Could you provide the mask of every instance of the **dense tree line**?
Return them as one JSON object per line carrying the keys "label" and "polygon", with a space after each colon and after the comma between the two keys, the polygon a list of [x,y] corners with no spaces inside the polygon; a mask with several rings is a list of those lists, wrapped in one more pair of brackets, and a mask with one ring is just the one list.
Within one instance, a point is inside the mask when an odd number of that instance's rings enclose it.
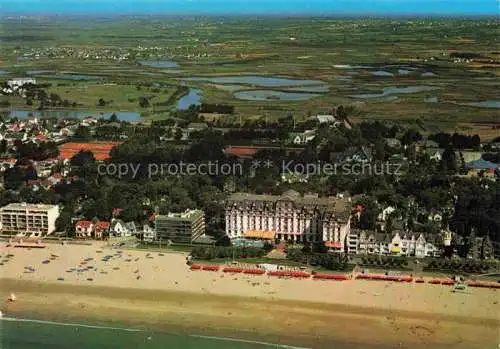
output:
{"label": "dense tree line", "polygon": [[455,134],[441,133],[429,135],[428,139],[434,141],[438,144],[440,148],[464,149],[480,148],[481,141],[479,135],[473,135],[473,136],[454,133]]}
{"label": "dense tree line", "polygon": [[229,105],[217,104],[210,104],[202,103],[200,107],[200,112],[203,113],[212,113],[229,114],[233,114],[234,112],[234,106]]}
{"label": "dense tree line", "polygon": [[308,264],[314,266],[320,266],[326,269],[343,271],[348,269],[348,263],[347,256],[343,254],[331,253],[314,253],[296,248],[292,248],[287,251],[287,259],[296,262],[303,264]]}
{"label": "dense tree line", "polygon": [[361,256],[362,266],[371,266],[384,268],[388,269],[392,268],[399,269],[403,269],[408,266],[408,260],[404,257],[379,256]]}
{"label": "dense tree line", "polygon": [[259,258],[264,256],[269,250],[269,248],[241,247],[225,247],[219,246],[213,247],[199,246],[195,246],[191,252],[191,256],[196,259],[206,260],[217,259],[224,259],[233,257],[237,259],[252,258]]}
{"label": "dense tree line", "polygon": [[456,274],[465,273],[486,273],[492,270],[495,270],[496,265],[492,263],[484,261],[470,260],[459,260],[453,259],[449,260],[445,259],[430,259],[424,268],[424,270],[429,271],[442,271],[451,272]]}

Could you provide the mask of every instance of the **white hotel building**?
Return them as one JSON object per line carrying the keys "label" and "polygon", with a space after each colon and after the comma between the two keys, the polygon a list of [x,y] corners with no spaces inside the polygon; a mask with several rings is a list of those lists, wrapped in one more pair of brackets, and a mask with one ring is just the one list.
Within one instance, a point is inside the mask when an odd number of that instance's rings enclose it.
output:
{"label": "white hotel building", "polygon": [[235,193],[228,199],[226,207],[226,235],[232,239],[244,237],[247,233],[257,231],[273,232],[276,239],[284,241],[305,242],[325,242],[330,247],[343,251],[346,238],[350,231],[350,221],[351,203],[349,199],[330,197],[321,198],[316,195],[308,195],[302,196],[293,190],[289,190],[280,196],[268,195],[255,195],[243,193]]}
{"label": "white hotel building", "polygon": [[15,233],[40,233],[43,235],[48,235],[55,231],[55,222],[59,215],[59,207],[56,205],[36,204],[18,203],[12,203],[8,205],[0,208],[0,228],[2,232]]}

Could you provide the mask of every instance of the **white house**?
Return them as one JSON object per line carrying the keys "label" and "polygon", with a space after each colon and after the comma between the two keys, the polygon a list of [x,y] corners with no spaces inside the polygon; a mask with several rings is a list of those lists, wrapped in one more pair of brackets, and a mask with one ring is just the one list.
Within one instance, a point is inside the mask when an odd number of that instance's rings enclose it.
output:
{"label": "white house", "polygon": [[27,84],[31,84],[35,85],[36,84],[36,80],[32,78],[15,78],[7,81],[7,86],[12,90],[16,90],[23,86]]}
{"label": "white house", "polygon": [[428,219],[429,221],[440,222],[442,221],[442,215],[438,213],[431,213],[430,215],[429,213]]}
{"label": "white house", "polygon": [[144,223],[142,232],[143,236],[143,240],[147,242],[151,242],[156,240],[156,230],[147,224],[145,224]]}
{"label": "white house", "polygon": [[436,161],[441,161],[443,152],[444,152],[444,149],[428,149],[426,152],[429,156],[430,159]]}
{"label": "white house", "polygon": [[133,236],[137,234],[136,228],[134,222],[128,222],[126,223],[119,219],[112,219],[111,224],[110,230],[110,234],[119,237],[129,237]]}
{"label": "white house", "polygon": [[378,219],[385,222],[389,217],[389,216],[397,209],[391,206],[388,206],[378,215]]}
{"label": "white house", "polygon": [[[347,253],[352,253],[399,256],[414,256],[418,258],[423,258],[427,256],[439,256],[439,248],[432,243],[425,240],[424,234],[420,234],[416,239],[415,235],[402,235],[397,232],[391,237],[386,234],[380,234],[361,232],[357,240],[352,236],[352,232],[348,237],[348,240],[346,244],[348,247]],[[352,245],[357,243],[357,246]]]}
{"label": "white house", "polygon": [[321,123],[334,123],[336,120],[334,116],[332,115],[317,115],[316,117],[320,124]]}
{"label": "white house", "polygon": [[293,143],[296,144],[306,144],[311,141],[315,138],[315,130],[307,130],[303,132],[296,134],[293,139]]}
{"label": "white house", "polygon": [[415,248],[415,257],[420,258],[424,258],[426,255],[426,242],[424,237],[423,234],[420,234],[416,241]]}

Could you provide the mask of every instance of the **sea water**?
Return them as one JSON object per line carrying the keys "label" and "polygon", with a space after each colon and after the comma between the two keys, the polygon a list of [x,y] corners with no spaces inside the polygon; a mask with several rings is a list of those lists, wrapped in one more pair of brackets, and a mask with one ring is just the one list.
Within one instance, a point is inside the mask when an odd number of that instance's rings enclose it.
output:
{"label": "sea water", "polygon": [[181,335],[122,327],[96,326],[84,324],[67,323],[28,319],[11,318],[3,316],[0,320],[0,349],[7,349],[119,349],[238,349],[291,348],[302,348],[256,341],[250,341],[242,339],[195,335]]}

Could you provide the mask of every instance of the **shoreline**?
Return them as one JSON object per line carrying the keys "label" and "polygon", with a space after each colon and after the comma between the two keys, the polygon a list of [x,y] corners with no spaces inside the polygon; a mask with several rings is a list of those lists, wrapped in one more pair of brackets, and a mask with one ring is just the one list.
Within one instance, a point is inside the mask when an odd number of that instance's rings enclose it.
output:
{"label": "shoreline", "polygon": [[68,285],[1,279],[0,293],[13,288],[24,290],[17,294],[19,301],[2,305],[4,316],[94,325],[125,324],[126,328],[193,336],[212,336],[244,341],[262,342],[308,348],[327,348],[334,343],[346,346],[374,348],[422,348],[430,345],[434,348],[446,347],[452,344],[455,348],[474,349],[496,344],[499,319],[444,315],[428,313],[360,307],[341,304],[325,304],[312,302],[281,300],[277,302],[259,298],[153,290],[129,289],[113,287]]}
{"label": "shoreline", "polygon": [[48,320],[67,323],[101,324],[118,323],[130,328],[141,328],[161,332],[234,338],[310,348],[419,348],[428,348],[481,349],[498,346],[499,309],[497,291],[493,289],[469,289],[464,292],[451,292],[453,288],[440,285],[354,280],[347,281],[282,279],[261,275],[231,275],[221,272],[191,271],[182,253],[160,253],[111,249],[101,244],[90,245],[68,245],[50,244],[44,249],[18,249],[0,244],[0,255],[4,255],[0,269],[0,302],[7,299],[12,291],[18,297],[16,302],[0,304],[4,316]]}

